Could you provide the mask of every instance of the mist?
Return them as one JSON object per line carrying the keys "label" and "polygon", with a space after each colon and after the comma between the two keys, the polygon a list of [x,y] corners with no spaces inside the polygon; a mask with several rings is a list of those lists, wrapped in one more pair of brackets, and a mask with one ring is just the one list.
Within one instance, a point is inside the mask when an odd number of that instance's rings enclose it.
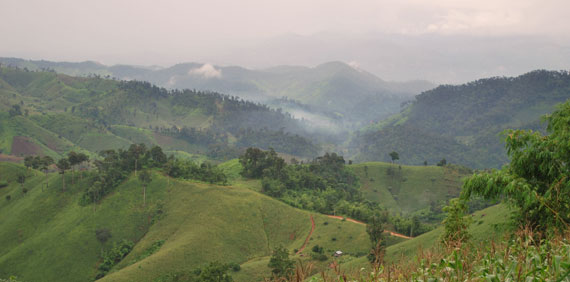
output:
{"label": "mist", "polygon": [[[561,0],[545,1],[532,0],[518,1],[506,0],[458,1],[440,0],[426,1],[408,0],[395,2],[365,0],[345,2],[341,1],[264,1],[260,0],[234,1],[191,1],[171,0],[158,2],[125,0],[121,1],[104,0],[95,2],[65,0],[45,1],[32,0],[24,1],[7,0],[2,2],[0,14],[4,24],[0,26],[3,42],[0,47],[0,56],[75,62],[91,60],[106,64],[158,65],[164,67],[183,62],[197,62],[223,66],[234,65],[255,69],[284,65],[314,66],[329,61],[350,62],[384,79],[397,81],[421,79],[439,83],[459,83],[490,76],[513,76],[535,69],[568,69],[570,65],[570,20],[566,14],[570,7],[570,3]],[[193,74],[220,76],[214,69],[200,69]]]}

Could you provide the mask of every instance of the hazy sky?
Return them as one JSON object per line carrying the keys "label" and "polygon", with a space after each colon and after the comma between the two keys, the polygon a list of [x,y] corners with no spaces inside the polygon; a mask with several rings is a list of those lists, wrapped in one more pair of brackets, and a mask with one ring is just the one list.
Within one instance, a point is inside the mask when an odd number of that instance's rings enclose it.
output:
{"label": "hazy sky", "polygon": [[[259,49],[269,42],[279,42],[288,36],[310,37],[320,34],[332,34],[340,40],[357,36],[370,39],[387,34],[414,37],[429,35],[464,36],[481,38],[536,35],[547,36],[567,51],[570,34],[570,0],[479,0],[473,1],[451,0],[404,0],[392,1],[376,0],[288,0],[284,1],[262,0],[164,0],[160,1],[134,0],[0,0],[0,39],[0,56],[10,56],[31,59],[63,60],[72,61],[93,60],[109,64],[123,63],[145,65],[167,65],[186,61],[211,62],[219,64],[241,64],[247,67],[259,67],[288,63],[271,56],[270,50],[260,55],[265,57],[249,64],[239,57],[240,53]],[[339,55],[339,60],[350,61],[349,57]],[[335,58],[335,51],[330,51],[329,58]],[[366,44],[366,40],[360,40],[358,44]],[[303,50],[290,50],[294,54]]]}

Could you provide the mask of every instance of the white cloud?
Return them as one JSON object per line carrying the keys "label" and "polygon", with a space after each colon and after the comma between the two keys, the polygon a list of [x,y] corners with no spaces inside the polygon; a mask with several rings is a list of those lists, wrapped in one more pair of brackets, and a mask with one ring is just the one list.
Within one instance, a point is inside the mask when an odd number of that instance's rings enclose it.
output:
{"label": "white cloud", "polygon": [[208,79],[213,78],[219,78],[223,75],[222,74],[221,70],[216,69],[213,65],[207,63],[198,68],[190,69],[188,72],[189,75],[196,76],[201,76]]}

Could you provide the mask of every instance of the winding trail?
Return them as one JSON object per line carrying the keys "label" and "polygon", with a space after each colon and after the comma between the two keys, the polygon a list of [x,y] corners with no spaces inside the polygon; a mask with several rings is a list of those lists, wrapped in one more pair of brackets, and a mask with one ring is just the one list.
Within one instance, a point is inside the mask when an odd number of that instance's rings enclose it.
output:
{"label": "winding trail", "polygon": [[[326,215],[330,218],[340,219],[341,220],[345,218],[346,220],[351,222],[363,225],[367,225],[364,222],[348,218],[342,217],[343,216]],[[385,230],[385,233],[389,233],[392,237],[393,236],[406,239],[411,239],[414,237],[410,237],[402,234],[387,230]]]}
{"label": "winding trail", "polygon": [[296,255],[300,254],[305,248],[309,241],[315,229],[315,223],[312,215],[310,216],[311,222],[311,228],[310,232],[306,238],[304,243],[300,249],[296,252]]}

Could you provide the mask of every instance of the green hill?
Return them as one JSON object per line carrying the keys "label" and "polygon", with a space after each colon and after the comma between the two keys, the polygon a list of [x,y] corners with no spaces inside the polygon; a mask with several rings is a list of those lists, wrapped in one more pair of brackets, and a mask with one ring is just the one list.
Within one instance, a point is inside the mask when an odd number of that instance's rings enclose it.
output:
{"label": "green hill", "polygon": [[[26,60],[14,58],[0,58],[0,63],[32,70],[51,69],[61,73],[75,76],[91,74],[114,77],[121,79],[146,81],[163,87],[183,89],[196,89],[204,91],[215,91],[223,93],[231,93],[245,99],[267,103],[277,108],[281,107],[298,116],[309,120],[315,125],[319,126],[323,119],[332,124],[341,116],[344,121],[354,121],[367,123],[371,120],[377,120],[398,112],[401,103],[408,100],[422,91],[430,89],[435,86],[426,81],[392,82],[383,80],[370,73],[342,62],[329,62],[311,68],[298,66],[278,66],[273,68],[252,70],[236,66],[217,66],[195,63],[183,63],[164,68],[155,68],[123,65],[107,66],[93,62],[72,63]],[[282,97],[302,103],[302,107],[292,106]],[[312,108],[308,112],[305,107]]]}
{"label": "green hill", "polygon": [[388,161],[390,151],[399,151],[401,163],[418,165],[426,161],[430,164],[438,163],[444,157],[448,162],[462,164],[474,168],[499,167],[508,161],[499,135],[503,130],[511,128],[541,130],[540,117],[553,111],[556,104],[563,102],[570,98],[570,73],[563,71],[552,71],[538,70],[514,78],[498,77],[479,80],[461,85],[443,85],[418,95],[413,103],[399,115],[378,125],[356,135],[351,148],[358,153],[357,160],[368,161]]}
{"label": "green hill", "polygon": [[97,77],[76,77],[45,71],[28,71],[14,68],[0,67],[0,153],[21,155],[38,154],[54,156],[64,154],[75,146],[95,153],[103,149],[113,149],[124,148],[133,143],[144,143],[148,145],[160,145],[168,151],[183,151],[208,155],[215,159],[236,157],[241,147],[256,146],[267,149],[272,147],[281,152],[299,156],[312,157],[318,153],[319,147],[309,138],[302,122],[293,118],[289,115],[260,104],[244,101],[236,97],[216,93],[185,90],[167,90],[145,82],[129,81],[119,81]]}
{"label": "green hill", "polygon": [[[121,184],[98,205],[81,205],[86,184],[80,173],[76,173],[76,185],[71,185],[71,174],[66,174],[67,191],[61,193],[61,175],[51,173],[46,177],[41,173],[34,171],[27,172],[22,166],[8,163],[0,163],[0,179],[8,182],[7,186],[0,189],[0,241],[3,247],[0,251],[0,277],[16,276],[23,281],[83,281],[93,279],[101,262],[101,253],[110,249],[114,243],[125,239],[136,243],[132,252],[119,263],[104,277],[103,281],[150,281],[183,271],[190,271],[213,261],[242,264],[241,272],[232,273],[238,281],[248,281],[269,276],[267,263],[272,248],[282,244],[291,251],[302,246],[311,228],[311,214],[314,218],[316,227],[304,252],[310,255],[310,249],[317,244],[324,247],[327,255],[338,249],[355,256],[366,254],[370,242],[363,226],[296,209],[252,190],[248,185],[219,186],[169,179],[154,171],[152,181],[147,189],[147,205],[143,208],[140,182],[132,176]],[[107,230],[113,236],[102,244],[96,237],[97,230]],[[28,175],[24,186],[28,191],[24,194],[16,178],[22,172]],[[158,241],[165,241],[160,248],[149,256],[149,248]],[[41,190],[46,178],[50,188]],[[316,270],[325,268],[326,264],[322,263]]]}
{"label": "green hill", "polygon": [[360,189],[366,199],[377,202],[392,212],[409,214],[420,210],[437,208],[446,203],[449,199],[458,197],[461,190],[462,178],[471,174],[469,169],[457,166],[411,166],[377,162],[368,162],[353,165],[351,166],[359,177],[361,185]]}
{"label": "green hill", "polygon": [[[503,236],[512,226],[511,215],[512,211],[504,204],[492,206],[476,212],[472,214],[472,223],[469,228],[469,232],[472,236],[472,243],[476,244],[485,244],[491,241],[499,241],[503,240]],[[438,244],[443,233],[443,227],[439,227],[431,231],[409,240],[398,243],[387,247],[385,257],[386,263],[403,263],[403,265],[412,260],[414,260],[420,251],[424,251],[428,252],[432,248],[439,248]],[[369,261],[365,258],[347,259],[345,263],[341,264],[341,268],[347,273],[357,273],[362,267],[369,269]]]}

